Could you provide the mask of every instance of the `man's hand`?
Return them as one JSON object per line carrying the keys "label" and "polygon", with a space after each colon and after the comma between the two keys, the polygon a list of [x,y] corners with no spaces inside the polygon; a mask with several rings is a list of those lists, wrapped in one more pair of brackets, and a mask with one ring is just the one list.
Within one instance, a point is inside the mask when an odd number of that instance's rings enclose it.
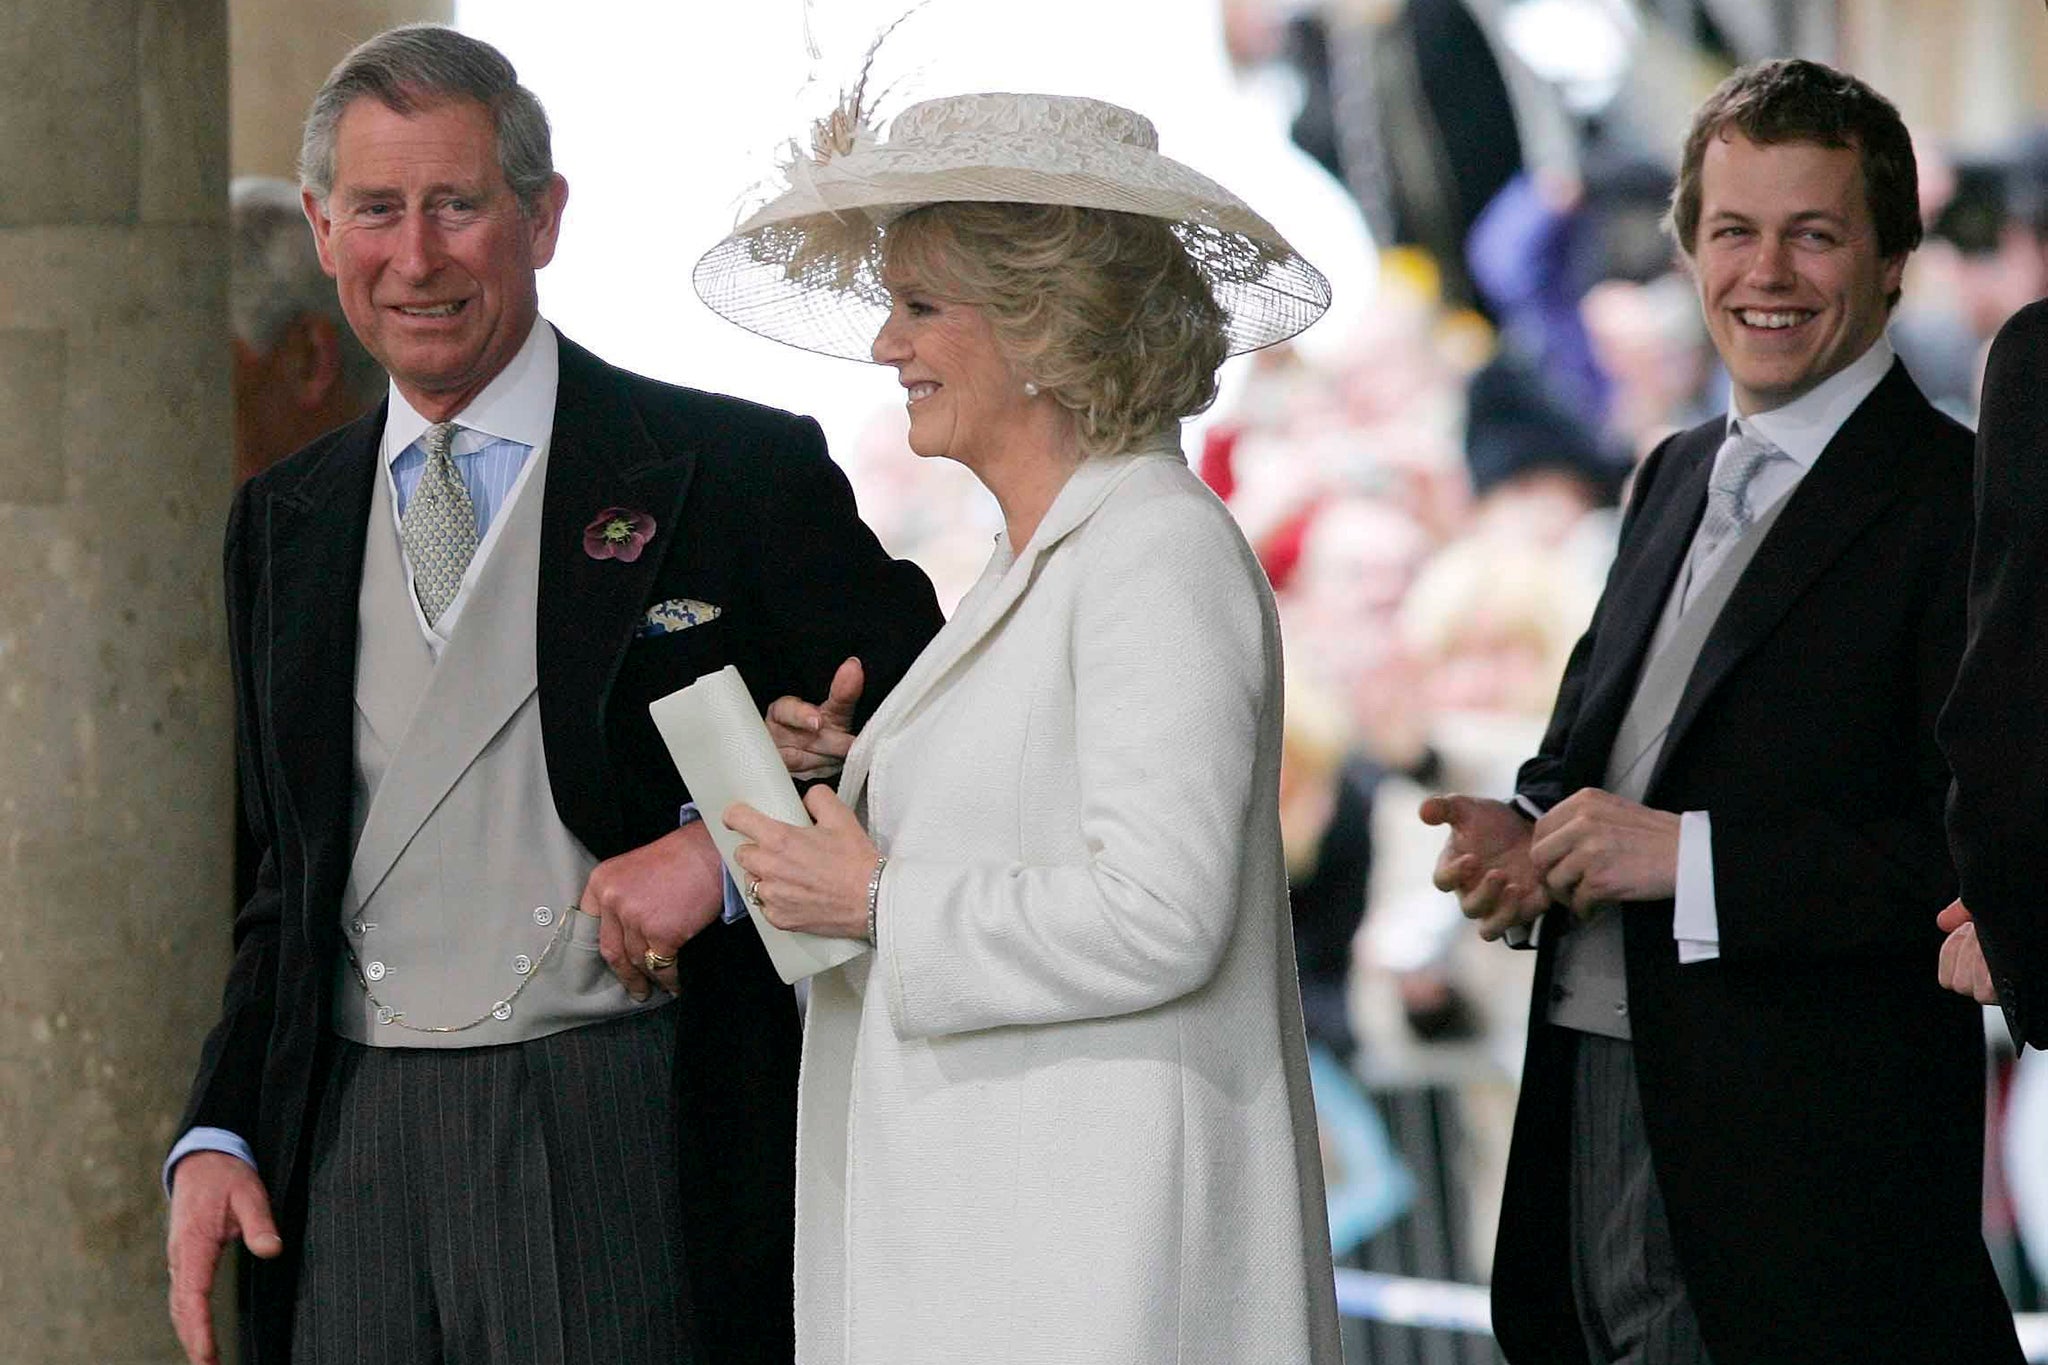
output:
{"label": "man's hand", "polygon": [[[580,911],[601,917],[599,944],[602,957],[635,1000],[645,1000],[656,986],[673,995],[679,987],[673,961],[682,945],[718,918],[724,909],[722,864],[708,830],[700,819],[641,847],[600,863],[591,873],[577,903]],[[648,951],[670,961],[665,967],[649,967]]]}
{"label": "man's hand", "polygon": [[1549,896],[1529,855],[1532,825],[1525,816],[1506,802],[1461,795],[1446,795],[1426,798],[1418,812],[1426,825],[1450,827],[1432,879],[1438,889],[1456,893],[1463,914],[1479,922],[1480,937],[1491,941],[1511,926],[1535,921],[1549,905]]}
{"label": "man's hand", "polygon": [[169,1311],[176,1334],[191,1365],[215,1365],[219,1358],[212,1325],[211,1292],[223,1247],[239,1237],[254,1255],[267,1259],[279,1256],[283,1249],[262,1182],[254,1169],[238,1157],[223,1152],[201,1151],[184,1156],[174,1167],[166,1254],[170,1276]]}
{"label": "man's hand", "polygon": [[1942,987],[1968,997],[1983,1005],[1995,1005],[1999,1003],[1972,917],[1962,902],[1957,900],[1944,909],[1937,918],[1937,927],[1947,934],[1939,956],[1938,981]]}
{"label": "man's hand", "polygon": [[781,697],[769,706],[764,720],[791,777],[801,780],[827,778],[839,770],[854,741],[853,724],[855,709],[864,688],[864,670],[858,658],[848,658],[836,670],[825,703],[813,704],[792,696]]}
{"label": "man's hand", "polygon": [[1547,812],[1534,828],[1530,853],[1551,895],[1583,917],[1601,904],[1664,899],[1675,895],[1681,819],[1678,814],[1651,809],[1595,787],[1574,793]]}

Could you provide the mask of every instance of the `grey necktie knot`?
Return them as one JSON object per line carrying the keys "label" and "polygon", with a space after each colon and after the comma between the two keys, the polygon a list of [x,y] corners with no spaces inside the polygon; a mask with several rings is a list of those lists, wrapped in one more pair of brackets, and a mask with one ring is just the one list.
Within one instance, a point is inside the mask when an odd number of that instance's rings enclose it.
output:
{"label": "grey necktie knot", "polygon": [[413,572],[414,587],[423,613],[430,626],[436,623],[457,594],[477,544],[474,506],[449,449],[458,426],[444,421],[430,426],[419,441],[426,454],[426,464],[401,521],[402,541]]}
{"label": "grey necktie knot", "polygon": [[1737,424],[1717,454],[1708,492],[1707,508],[1698,535],[1704,544],[1717,547],[1740,537],[1754,523],[1755,513],[1749,502],[1750,486],[1763,467],[1783,454],[1772,443]]}

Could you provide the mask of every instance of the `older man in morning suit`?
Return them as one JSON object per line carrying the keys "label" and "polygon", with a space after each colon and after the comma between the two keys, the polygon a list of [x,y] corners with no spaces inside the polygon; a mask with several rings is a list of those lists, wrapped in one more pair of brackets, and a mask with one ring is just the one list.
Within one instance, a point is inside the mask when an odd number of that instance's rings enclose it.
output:
{"label": "older man in morning suit", "polygon": [[789,1361],[796,1009],[749,926],[731,923],[720,867],[645,711],[648,701],[732,662],[760,697],[822,695],[843,658],[860,657],[870,703],[890,686],[940,622],[928,583],[880,551],[808,420],[631,376],[574,345],[538,316],[534,273],[552,257],[567,190],[550,161],[545,115],[497,51],[449,30],[418,25],[375,37],[337,66],[309,113],[302,169],[306,212],[353,329],[393,377],[386,404],[245,484],[230,520],[226,556],[241,765],[249,817],[265,852],[256,892],[241,911],[221,1019],[206,1041],[171,1173],[172,1316],[192,1360],[214,1358],[206,1304],[221,1247],[244,1240],[243,1360],[317,1362]]}
{"label": "older man in morning suit", "polygon": [[1884,328],[1919,229],[1912,145],[1892,106],[1859,82],[1815,63],[1781,60],[1738,71],[1700,109],[1688,139],[1671,218],[1732,386],[1730,415],[1667,440],[1642,467],[1603,602],[1570,663],[1542,750],[1521,771],[1515,805],[1457,796],[1430,804],[1424,818],[1453,827],[1437,875],[1492,937],[1541,918],[1536,998],[1494,1268],[1494,1325],[1511,1361],[1741,1365],[2019,1361],[2019,1345],[1980,1237],[1983,1043],[1979,1013],[1935,983],[1940,938],[1930,915],[1954,890],[1941,819],[1949,776],[1933,730],[1961,654],[1970,534],[1970,434],[1933,410],[1892,356]]}

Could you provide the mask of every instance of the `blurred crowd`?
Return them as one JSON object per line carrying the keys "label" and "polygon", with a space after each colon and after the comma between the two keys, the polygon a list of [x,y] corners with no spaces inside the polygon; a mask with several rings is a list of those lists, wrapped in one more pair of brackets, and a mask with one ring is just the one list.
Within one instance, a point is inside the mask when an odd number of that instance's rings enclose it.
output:
{"label": "blurred crowd", "polygon": [[[1402,1148],[1363,1176],[1405,1181],[1395,1161],[1434,1163],[1460,1197],[1447,1218],[1452,1274],[1486,1277],[1535,956],[1481,943],[1429,877],[1442,836],[1416,820],[1417,803],[1432,790],[1506,794],[1518,763],[1536,750],[1566,658],[1598,600],[1632,469],[1663,437],[1725,408],[1726,394],[1691,285],[1662,226],[1684,109],[1747,52],[1740,24],[1713,22],[1742,6],[1704,5],[1686,43],[1644,29],[1631,7],[1594,0],[1418,0],[1313,4],[1225,0],[1226,33],[1242,79],[1289,91],[1293,140],[1349,189],[1381,255],[1376,296],[1333,311],[1316,346],[1259,352],[1187,454],[1259,550],[1280,602],[1287,653],[1287,744],[1281,801],[1310,1039],[1375,1094],[1434,1091],[1456,1136],[1426,1154]],[[1919,147],[1928,242],[1914,259],[1891,333],[1899,353],[1930,399],[1970,422],[1987,342],[2017,308],[2048,293],[2048,130],[2026,130],[2001,149]],[[893,552],[919,560],[950,607],[977,574],[1000,522],[965,471],[908,455],[900,410],[877,416],[847,460],[866,515]],[[2007,1249],[2015,1300],[2033,1307],[2037,1282],[2018,1253],[2001,1188],[1992,1191],[1986,1231]],[[1354,1242],[1397,1214],[1400,1201],[1378,1200]]]}

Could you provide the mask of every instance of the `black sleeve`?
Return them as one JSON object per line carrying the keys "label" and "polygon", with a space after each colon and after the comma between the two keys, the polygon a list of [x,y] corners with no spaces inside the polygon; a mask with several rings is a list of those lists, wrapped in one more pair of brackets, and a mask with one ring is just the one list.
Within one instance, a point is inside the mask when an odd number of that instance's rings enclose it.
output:
{"label": "black sleeve", "polygon": [[866,681],[855,721],[862,724],[905,672],[943,622],[930,581],[914,564],[891,559],[857,512],[852,489],[842,469],[829,457],[821,429],[806,417],[793,422],[756,525],[759,599],[751,616],[757,631],[749,653],[764,664],[747,678],[761,708],[784,694],[822,701],[835,670],[847,656],[861,659]]}
{"label": "black sleeve", "polygon": [[263,1063],[274,1017],[282,897],[276,859],[275,825],[257,737],[260,721],[251,660],[251,628],[261,576],[251,486],[245,484],[234,502],[227,528],[224,561],[236,721],[236,750],[244,817],[251,832],[256,871],[253,890],[237,913],[233,929],[234,956],[224,990],[221,1016],[203,1043],[198,1069],[177,1135],[197,1126],[221,1127],[255,1143]]}
{"label": "black sleeve", "polygon": [[2048,313],[2048,305],[2032,304],[2009,321],[1993,344],[1985,377],[1975,465],[1976,532],[1969,579],[1969,635],[1960,670],[1941,720],[1940,737],[1953,777],[1946,826],[1965,901],[1978,925],[1979,937],[2016,1038],[2048,1047],[2048,1009],[2039,1001],[2048,988],[2048,775],[2048,542]]}

